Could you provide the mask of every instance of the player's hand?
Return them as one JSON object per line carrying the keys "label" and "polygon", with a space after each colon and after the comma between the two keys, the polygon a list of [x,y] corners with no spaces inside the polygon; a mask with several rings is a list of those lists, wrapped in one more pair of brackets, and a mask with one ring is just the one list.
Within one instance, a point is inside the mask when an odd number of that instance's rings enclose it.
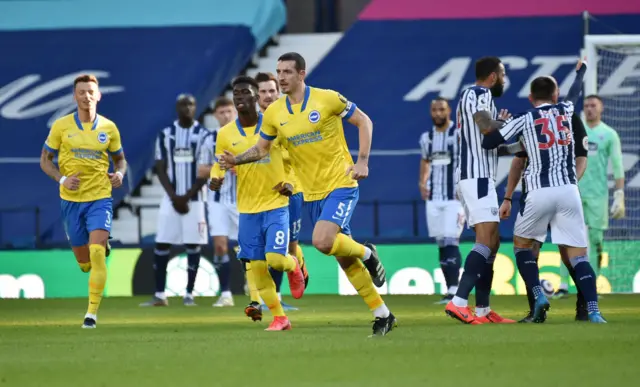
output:
{"label": "player's hand", "polygon": [[225,150],[223,155],[218,156],[218,161],[221,168],[221,169],[226,170],[233,168],[236,164],[235,163],[235,156],[230,152]]}
{"label": "player's hand", "polygon": [[360,180],[364,179],[368,177],[369,170],[368,166],[362,163],[358,162],[355,163],[355,164],[348,167],[346,172],[345,175],[347,175],[351,174],[351,177],[355,180]]}
{"label": "player's hand", "polygon": [[273,186],[273,190],[278,191],[279,194],[285,196],[290,197],[293,193],[293,187],[290,183],[280,182],[274,188]]}
{"label": "player's hand", "polygon": [[223,183],[224,179],[224,177],[220,178],[211,178],[209,184],[209,189],[212,191],[219,191]]}
{"label": "player's hand", "polygon": [[108,176],[110,181],[113,188],[118,188],[122,186],[123,181],[123,177],[121,173],[108,173]]}
{"label": "player's hand", "polygon": [[586,55],[584,58],[580,58],[576,66],[576,71],[580,71],[579,70],[584,64],[585,68],[587,65],[587,60]]}
{"label": "player's hand", "polygon": [[74,174],[70,176],[69,176],[64,180],[62,185],[69,190],[74,191],[78,189],[79,188],[80,180],[78,176],[81,174],[78,172]]}
{"label": "player's hand", "polygon": [[429,189],[424,186],[424,185],[420,183],[419,186],[421,197],[423,200],[427,200],[427,199],[429,196]]}
{"label": "player's hand", "polygon": [[501,110],[500,111],[498,117],[499,120],[505,121],[512,117],[513,116],[509,113],[507,109],[503,109]]}
{"label": "player's hand", "polygon": [[614,219],[621,219],[625,217],[624,191],[621,189],[619,189],[614,192],[614,197],[612,205],[610,211],[611,217]]}
{"label": "player's hand", "polygon": [[184,196],[176,196],[172,199],[172,203],[175,210],[180,214],[186,214],[189,212],[189,208],[188,203],[189,199],[188,197],[183,195]]}
{"label": "player's hand", "polygon": [[500,219],[504,220],[509,218],[511,213],[512,203],[508,200],[504,200],[500,207],[499,212]]}

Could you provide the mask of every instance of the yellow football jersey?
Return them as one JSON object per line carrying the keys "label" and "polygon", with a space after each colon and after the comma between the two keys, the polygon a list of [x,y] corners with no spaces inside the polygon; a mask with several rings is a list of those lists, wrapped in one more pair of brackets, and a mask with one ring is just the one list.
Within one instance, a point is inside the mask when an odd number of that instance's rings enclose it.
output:
{"label": "yellow football jersey", "polygon": [[[238,181],[237,190],[237,205],[239,213],[258,213],[288,206],[289,198],[281,195],[273,189],[277,184],[286,181],[280,146],[273,146],[269,154],[260,161],[235,166]],[[217,135],[215,154],[217,156],[223,154],[225,150],[235,155],[241,154],[253,146],[258,142],[261,127],[263,123],[263,115],[259,113],[258,124],[254,126],[245,128],[241,126],[239,119],[226,125],[220,129]],[[211,170],[211,177],[223,178],[224,174],[216,161]]]}
{"label": "yellow football jersey", "polygon": [[294,188],[293,191],[293,195],[298,193],[303,192],[301,182],[297,179],[295,171],[292,166],[290,156],[288,151],[280,144],[283,159],[283,163],[285,172],[286,180],[287,182],[292,184]]}
{"label": "yellow football jersey", "polygon": [[306,201],[322,200],[334,189],[356,187],[358,183],[346,174],[347,168],[354,164],[345,141],[342,119],[350,117],[357,107],[335,91],[308,87],[307,85],[303,103],[292,105],[287,96],[282,97],[269,106],[265,112],[262,134],[267,139],[274,140],[279,136],[283,145],[288,151],[294,171],[304,190],[303,194]]}
{"label": "yellow football jersey", "polygon": [[88,202],[111,197],[112,187],[108,177],[109,159],[109,154],[118,154],[122,152],[121,137],[115,123],[102,116],[97,115],[93,123],[84,123],[80,121],[79,116],[75,113],[57,119],[53,124],[44,146],[49,151],[57,154],[60,173],[64,176],[70,176],[79,172],[80,185],[77,191],[70,191],[60,184],[60,197],[65,200],[75,202]]}

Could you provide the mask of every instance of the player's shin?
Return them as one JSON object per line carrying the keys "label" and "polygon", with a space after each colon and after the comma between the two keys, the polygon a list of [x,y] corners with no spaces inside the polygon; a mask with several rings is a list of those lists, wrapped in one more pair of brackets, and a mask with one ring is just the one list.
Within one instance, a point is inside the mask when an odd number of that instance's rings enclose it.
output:
{"label": "player's shin", "polygon": [[481,317],[488,315],[491,311],[490,306],[490,296],[494,272],[493,267],[496,256],[492,254],[487,260],[485,265],[476,283],[476,316]]}
{"label": "player's shin", "polygon": [[257,289],[261,298],[262,298],[266,305],[274,316],[286,316],[277,295],[274,283],[268,269],[269,265],[267,261],[257,260],[253,260],[251,263],[251,271],[256,284]]}
{"label": "player's shin", "polygon": [[478,278],[486,267],[487,261],[491,254],[491,249],[485,245],[476,243],[471,251],[467,256],[464,268],[464,272],[460,280],[459,287],[453,300],[453,304],[458,307],[467,307],[469,294],[476,285]]}
{"label": "player's shin", "polygon": [[92,267],[89,278],[89,304],[87,312],[88,317],[95,319],[102,299],[107,277],[106,258],[106,250],[104,246],[97,244],[91,244],[89,248]]}
{"label": "player's shin", "polygon": [[282,282],[284,276],[283,271],[277,270],[273,268],[270,268],[270,273],[276,287],[276,291],[279,296]]}
{"label": "player's shin", "polygon": [[338,257],[338,262],[345,273],[348,279],[358,293],[363,299],[369,308],[373,313],[375,317],[385,318],[389,316],[389,311],[374,285],[371,276],[360,259],[349,257]]}
{"label": "player's shin", "polygon": [[589,250],[588,257],[589,255],[589,261],[594,271],[599,275],[600,268],[601,256],[603,249],[604,235],[604,231],[600,229],[588,228]]}
{"label": "player's shin", "polygon": [[167,268],[170,255],[170,246],[160,248],[159,246],[156,246],[154,253],[154,264],[155,286],[155,297],[162,299],[166,299],[165,293],[167,272]]}
{"label": "player's shin", "polygon": [[226,253],[222,255],[218,255],[214,256],[213,261],[214,267],[218,276],[220,283],[220,287],[221,297],[231,297],[230,276],[231,267],[230,258]]}
{"label": "player's shin", "polygon": [[595,312],[599,312],[598,306],[596,284],[596,276],[595,272],[591,266],[588,259],[585,255],[570,257],[571,264],[575,271],[576,284],[584,295],[589,313]]}
{"label": "player's shin", "polygon": [[340,233],[339,232],[336,236],[331,249],[328,254],[329,255],[337,257],[348,257],[357,258],[363,260],[368,259],[371,255],[371,250],[365,246],[353,240],[350,236]]}
{"label": "player's shin", "polygon": [[193,292],[195,285],[196,278],[199,267],[200,259],[200,246],[190,246],[186,249],[188,262],[187,277],[186,298],[193,298]]}
{"label": "player's shin", "polygon": [[250,299],[251,302],[260,303],[260,297],[255,280],[251,266],[251,262],[247,260],[244,264],[245,267],[246,279],[249,291]]}
{"label": "player's shin", "polygon": [[516,261],[519,272],[525,283],[525,286],[532,291],[535,298],[539,298],[543,293],[542,288],[540,284],[538,263],[533,254],[531,248],[521,248],[515,247],[514,250],[516,258]]}

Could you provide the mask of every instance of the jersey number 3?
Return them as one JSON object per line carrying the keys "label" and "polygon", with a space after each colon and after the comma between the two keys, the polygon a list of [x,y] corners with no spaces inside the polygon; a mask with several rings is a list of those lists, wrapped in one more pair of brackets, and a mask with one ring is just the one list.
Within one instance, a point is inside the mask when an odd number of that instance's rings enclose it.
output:
{"label": "jersey number 3", "polygon": [[567,126],[568,122],[564,115],[560,115],[555,117],[557,129],[559,133],[564,133],[564,138],[560,138],[556,139],[554,132],[550,128],[550,119],[545,117],[537,119],[533,122],[536,128],[541,127],[540,132],[541,134],[546,136],[547,140],[546,142],[539,141],[538,147],[542,150],[546,150],[552,147],[555,143],[561,146],[566,146],[572,143],[572,135],[570,130]]}

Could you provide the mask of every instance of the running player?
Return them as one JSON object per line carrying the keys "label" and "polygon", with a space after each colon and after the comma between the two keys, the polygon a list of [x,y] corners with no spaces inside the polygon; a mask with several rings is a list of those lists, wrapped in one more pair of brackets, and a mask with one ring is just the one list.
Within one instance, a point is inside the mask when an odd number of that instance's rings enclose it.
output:
{"label": "running player", "polygon": [[439,248],[439,259],[441,268],[444,275],[447,288],[447,292],[437,304],[445,304],[452,300],[457,290],[461,260],[461,256],[459,248],[459,238],[462,232],[464,224],[464,214],[461,203],[455,197],[455,167],[458,162],[458,135],[456,127],[450,118],[451,109],[447,100],[440,97],[431,102],[431,114],[433,125],[431,129],[422,134],[420,141],[422,156],[420,171],[419,186],[422,198],[426,201],[426,209],[427,223],[430,237],[435,238]]}
{"label": "running player", "polygon": [[[252,276],[260,295],[274,316],[274,320],[266,330],[272,331],[291,330],[291,325],[280,303],[268,268],[287,272],[292,295],[295,299],[302,296],[305,288],[304,277],[298,259],[287,253],[289,241],[289,223],[288,198],[293,192],[292,184],[286,182],[280,147],[275,145],[264,159],[257,163],[237,166],[238,184],[238,206],[240,213],[239,242],[240,246],[238,257],[243,260],[249,260],[251,269],[246,275]],[[258,85],[253,78],[242,76],[232,82],[234,103],[240,115],[236,121],[225,126],[219,131],[216,143],[216,155],[228,155],[239,154],[255,145],[259,139],[264,120],[262,113],[257,111]],[[219,189],[224,178],[224,173],[220,168],[220,164],[216,163],[211,170],[210,189],[215,190]]]}
{"label": "running player", "polygon": [[177,97],[176,107],[178,119],[160,131],[156,140],[156,172],[165,192],[159,210],[154,254],[155,293],[150,301],[140,304],[140,306],[168,306],[168,301],[165,292],[168,262],[170,258],[170,250],[172,246],[185,246],[188,260],[186,292],[182,302],[187,306],[195,306],[193,291],[200,260],[201,245],[207,245],[207,227],[205,215],[206,190],[203,188],[207,180],[197,177],[199,161],[203,140],[209,131],[195,120],[196,102],[194,96],[182,94]]}
{"label": "running player", "polygon": [[486,149],[495,149],[502,143],[518,135],[522,136],[529,162],[524,174],[526,193],[525,205],[518,215],[514,229],[514,248],[519,271],[527,287],[533,290],[535,299],[533,320],[539,321],[550,305],[540,286],[538,265],[532,253],[533,241],[544,242],[549,225],[551,229],[552,242],[566,249],[567,256],[576,273],[577,284],[584,294],[589,312],[589,320],[594,323],[606,323],[599,310],[597,298],[595,273],[589,263],[586,250],[587,244],[584,228],[575,226],[584,224],[580,194],[577,185],[577,175],[574,145],[569,117],[573,114],[575,102],[579,96],[586,67],[580,61],[577,67],[578,73],[565,102],[558,103],[559,89],[555,80],[549,76],[538,77],[532,81],[530,99],[534,107],[519,117],[510,121],[500,129],[488,132],[481,145]]}
{"label": "running player", "polygon": [[[457,169],[458,195],[464,209],[468,226],[474,229],[476,236],[476,243],[466,259],[463,273],[455,297],[446,305],[445,312],[450,316],[468,324],[495,323],[513,323],[515,320],[505,319],[490,309],[489,303],[493,274],[493,266],[500,243],[499,232],[498,201],[495,186],[495,180],[497,164],[497,151],[487,150],[481,148],[482,137],[481,133],[486,133],[504,124],[496,119],[506,119],[510,116],[504,109],[499,116],[492,99],[503,95],[506,74],[504,66],[498,57],[483,57],[475,63],[476,84],[463,91],[457,109],[457,116],[460,139],[460,161]],[[474,315],[468,306],[468,297],[474,286],[476,290],[476,309]]]}
{"label": "running player", "polygon": [[[274,140],[278,135],[289,153],[293,168],[304,189],[304,199],[314,226],[312,239],[315,247],[321,252],[335,257],[351,283],[365,301],[375,317],[373,335],[386,335],[396,324],[396,320],[383,301],[374,285],[381,286],[385,283],[385,272],[373,244],[362,245],[351,239],[350,220],[358,200],[359,193],[357,181],[367,177],[373,125],[368,116],[337,92],[309,87],[305,83],[306,63],[299,53],[286,53],[279,58],[277,65],[279,85],[286,96],[277,100],[266,110],[260,138],[256,145],[237,155],[226,153],[220,157],[221,167],[227,168],[260,160],[267,156]],[[343,132],[342,117],[359,128],[360,147],[358,161],[354,164],[349,153]]]}
{"label": "running player", "polygon": [[[235,306],[231,290],[231,263],[229,255],[229,246],[237,245],[238,236],[239,214],[237,206],[237,178],[234,170],[228,170],[225,175],[224,183],[219,191],[209,191],[207,200],[209,232],[213,240],[214,250],[213,262],[220,284],[220,297],[213,303],[212,307],[226,307]],[[213,107],[213,115],[219,126],[209,135],[211,143],[203,146],[203,152],[207,152],[206,160],[213,164],[213,154],[217,133],[220,128],[235,120],[237,116],[236,110],[231,99],[224,97],[220,97],[215,100]],[[211,165],[202,166],[207,170],[205,176],[208,177]]]}
{"label": "running player", "polygon": [[[50,177],[60,184],[61,205],[64,228],[79,266],[83,272],[89,272],[89,304],[82,328],[96,328],[97,314],[102,298],[107,276],[106,261],[106,249],[112,222],[112,188],[120,188],[126,169],[126,163],[121,143],[120,134],[115,123],[102,116],[97,114],[97,104],[101,98],[97,78],[92,75],[81,75],[74,80],[73,96],[78,108],[75,113],[57,119],[52,126],[43,148],[40,161],[41,169]],[[108,173],[110,156],[116,169],[113,173]],[[52,161],[57,154],[59,170]]]}
{"label": "running player", "polygon": [[[615,219],[623,218],[625,214],[624,193],[624,174],[620,138],[614,129],[602,122],[603,102],[597,95],[590,95],[585,98],[584,107],[589,145],[588,167],[584,177],[579,184],[589,240],[589,254],[591,266],[599,273],[602,261],[604,231],[608,229],[609,215]],[[565,298],[568,293],[567,270],[561,270],[561,285],[553,298]],[[609,212],[608,165],[611,161],[615,183],[612,206]]]}

